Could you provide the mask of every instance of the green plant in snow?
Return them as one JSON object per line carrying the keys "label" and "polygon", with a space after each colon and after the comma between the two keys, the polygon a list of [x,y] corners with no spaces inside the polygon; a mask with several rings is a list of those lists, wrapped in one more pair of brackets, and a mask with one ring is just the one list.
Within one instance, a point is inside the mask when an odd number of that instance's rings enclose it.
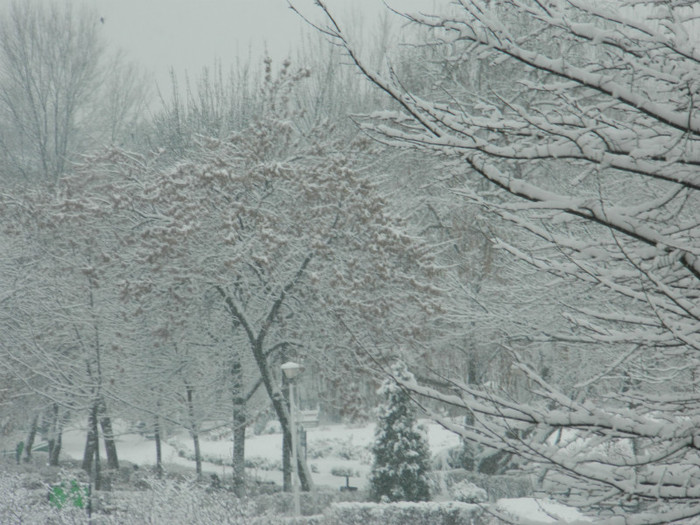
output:
{"label": "green plant in snow", "polygon": [[397,384],[396,380],[404,382],[413,382],[414,378],[403,363],[398,362],[392,369],[392,376],[385,381],[378,392],[386,399],[386,403],[379,408],[378,421],[373,448],[374,460],[370,477],[370,498],[376,501],[426,501],[430,499],[429,481],[428,477],[430,452],[425,434],[417,427],[414,407],[407,391]]}

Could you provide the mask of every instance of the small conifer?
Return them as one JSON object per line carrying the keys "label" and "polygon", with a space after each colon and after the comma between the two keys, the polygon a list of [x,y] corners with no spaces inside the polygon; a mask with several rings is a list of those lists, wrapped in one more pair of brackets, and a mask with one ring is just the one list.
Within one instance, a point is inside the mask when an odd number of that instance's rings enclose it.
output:
{"label": "small conifer", "polygon": [[[386,399],[386,403],[379,408],[378,421],[373,448],[374,460],[370,478],[370,498],[376,501],[428,501],[430,496],[428,473],[429,469],[429,449],[426,437],[416,424],[415,410],[408,393],[392,378],[387,378],[378,392]],[[415,381],[414,377],[403,363],[397,363],[392,370],[394,377],[398,380],[408,382]]]}

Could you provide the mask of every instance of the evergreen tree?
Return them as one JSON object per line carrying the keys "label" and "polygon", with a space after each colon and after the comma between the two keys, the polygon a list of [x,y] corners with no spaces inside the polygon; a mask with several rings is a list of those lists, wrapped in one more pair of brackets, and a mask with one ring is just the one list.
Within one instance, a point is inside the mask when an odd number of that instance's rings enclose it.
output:
{"label": "evergreen tree", "polygon": [[370,498],[376,501],[386,500],[393,501],[426,501],[430,498],[428,477],[429,463],[429,449],[426,437],[416,425],[415,410],[408,394],[394,379],[411,382],[415,379],[403,363],[398,363],[391,369],[395,378],[387,378],[378,392],[388,401],[379,408],[378,421],[373,448],[374,461],[370,478]]}

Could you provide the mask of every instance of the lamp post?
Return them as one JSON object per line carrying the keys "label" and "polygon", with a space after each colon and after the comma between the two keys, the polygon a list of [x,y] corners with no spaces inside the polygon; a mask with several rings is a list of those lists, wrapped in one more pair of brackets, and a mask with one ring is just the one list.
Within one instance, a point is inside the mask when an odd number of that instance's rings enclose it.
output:
{"label": "lamp post", "polygon": [[290,421],[291,441],[291,459],[293,470],[292,480],[295,516],[300,516],[300,503],[297,456],[296,411],[294,393],[295,378],[303,372],[304,368],[301,364],[289,361],[280,366],[288,381],[289,387]]}

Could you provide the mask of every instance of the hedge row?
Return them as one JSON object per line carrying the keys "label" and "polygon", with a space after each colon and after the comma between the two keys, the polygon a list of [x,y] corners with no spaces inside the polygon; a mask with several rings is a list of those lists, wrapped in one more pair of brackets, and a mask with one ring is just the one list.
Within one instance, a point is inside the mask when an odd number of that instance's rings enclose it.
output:
{"label": "hedge row", "polygon": [[352,502],[354,503],[335,503],[326,511],[324,525],[453,525],[468,524],[479,525],[486,522],[481,520],[482,509],[477,505],[455,502],[401,502],[385,504]]}

